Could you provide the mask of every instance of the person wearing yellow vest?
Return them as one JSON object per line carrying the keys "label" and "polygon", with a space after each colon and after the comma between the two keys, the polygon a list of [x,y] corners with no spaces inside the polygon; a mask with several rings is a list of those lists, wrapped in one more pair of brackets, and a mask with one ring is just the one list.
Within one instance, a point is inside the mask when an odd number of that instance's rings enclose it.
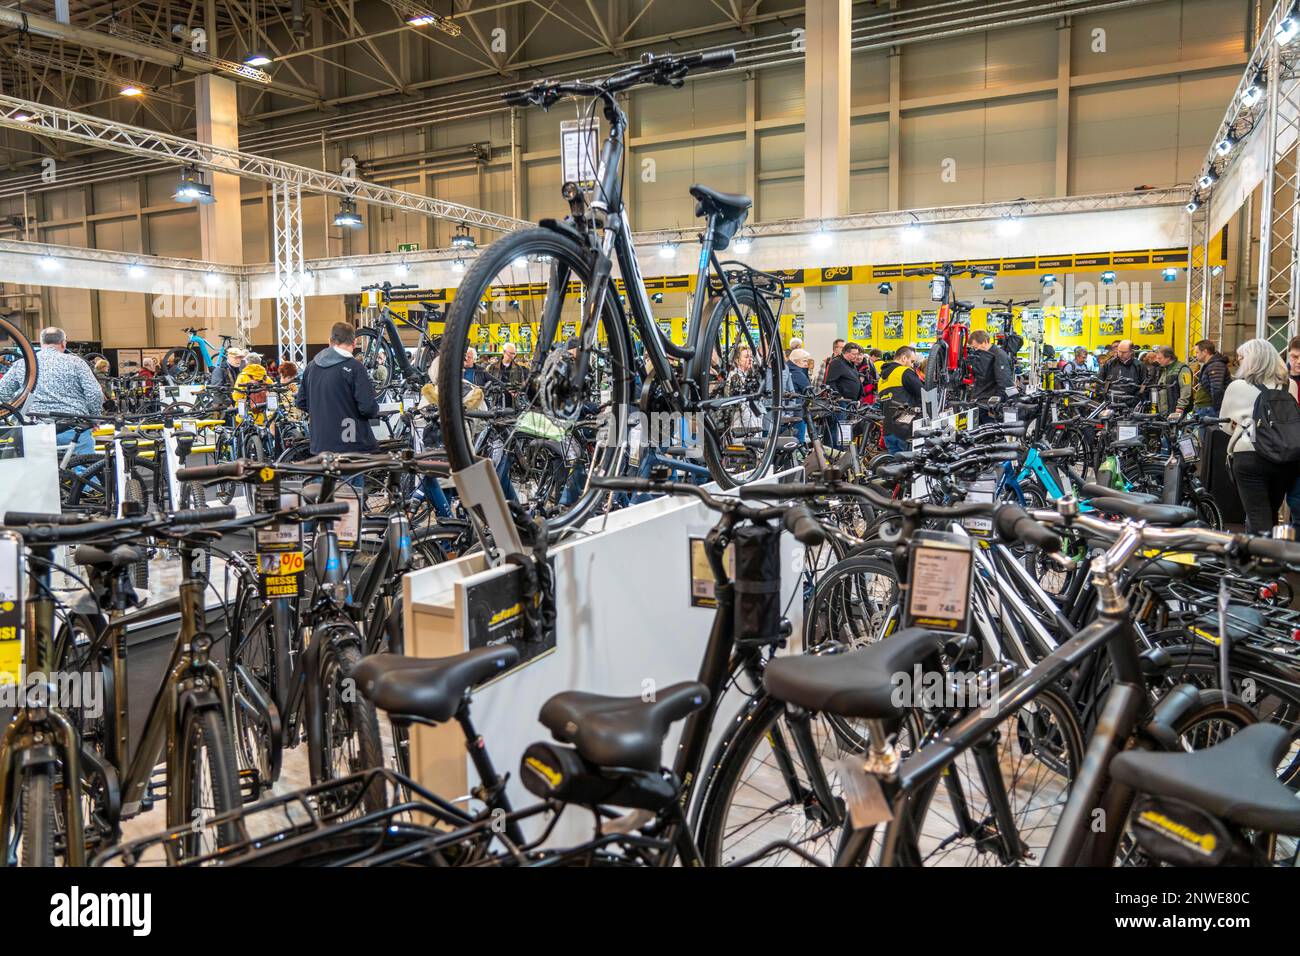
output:
{"label": "person wearing yellow vest", "polygon": [[[252,420],[259,425],[265,424],[265,413],[267,392],[265,386],[272,383],[270,374],[261,363],[260,354],[249,352],[235,381],[231,396],[237,407],[242,401],[246,413],[252,414]],[[243,416],[239,415],[236,421],[242,421]]]}
{"label": "person wearing yellow vest", "polygon": [[912,422],[916,411],[921,406],[923,387],[921,380],[915,369],[916,353],[910,346],[904,346],[896,351],[892,360],[884,363],[880,369],[880,379],[878,387],[878,403],[884,407],[885,415],[883,426],[885,447],[888,452],[897,453],[906,450],[911,438]]}

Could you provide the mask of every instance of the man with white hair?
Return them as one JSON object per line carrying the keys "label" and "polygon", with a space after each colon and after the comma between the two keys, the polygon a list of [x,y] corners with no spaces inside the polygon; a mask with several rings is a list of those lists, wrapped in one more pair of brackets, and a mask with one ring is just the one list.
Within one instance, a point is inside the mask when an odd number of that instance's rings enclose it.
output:
{"label": "man with white hair", "polygon": [[492,361],[487,371],[488,376],[494,379],[503,386],[513,389],[523,386],[528,374],[528,369],[517,357],[517,349],[513,342],[503,342],[501,355]]}
{"label": "man with white hair", "polygon": [[[102,413],[104,394],[92,370],[82,358],[66,351],[67,341],[65,330],[58,327],[48,327],[41,331],[40,341],[41,347],[37,353],[38,382],[23,409],[29,415],[56,415],[97,417]],[[8,402],[20,392],[26,375],[25,361],[19,358],[0,380],[0,401]],[[76,443],[76,454],[95,454],[94,440],[90,429],[59,428],[57,439],[60,444]]]}

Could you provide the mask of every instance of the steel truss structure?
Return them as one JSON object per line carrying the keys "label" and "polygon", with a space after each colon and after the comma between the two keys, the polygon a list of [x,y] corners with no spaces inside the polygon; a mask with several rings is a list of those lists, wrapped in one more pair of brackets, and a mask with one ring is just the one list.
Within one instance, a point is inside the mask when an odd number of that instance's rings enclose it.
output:
{"label": "steel truss structure", "polygon": [[[306,359],[306,327],[303,285],[305,277],[301,201],[301,186],[285,182],[275,185],[273,194],[274,244],[276,287],[276,322],[278,351],[281,357],[302,366]],[[241,328],[241,338],[248,342],[247,330]]]}
{"label": "steel truss structure", "polygon": [[185,166],[260,180],[275,185],[287,183],[309,193],[333,195],[373,205],[384,206],[500,232],[508,231],[527,225],[522,220],[341,175],[195,141],[139,127],[115,123],[89,115],[0,94],[0,126],[50,138],[141,156]]}
{"label": "steel truss structure", "polygon": [[1219,239],[1212,231],[1209,201],[1191,215],[1188,232],[1188,269],[1186,295],[1185,341],[1188,354],[1184,359],[1189,357],[1196,342],[1209,336],[1220,346],[1223,341],[1223,318],[1225,287],[1224,266],[1211,265],[1211,244]]}
{"label": "steel truss structure", "polygon": [[[1269,42],[1267,106],[1264,118],[1264,129],[1267,167],[1264,174],[1259,261],[1256,336],[1269,338],[1280,350],[1299,331],[1300,299],[1300,152],[1300,84],[1297,80],[1297,62],[1300,58],[1300,51],[1294,43],[1285,47],[1273,42],[1272,19],[1262,39]],[[1284,5],[1280,3],[1272,18],[1277,18]]]}

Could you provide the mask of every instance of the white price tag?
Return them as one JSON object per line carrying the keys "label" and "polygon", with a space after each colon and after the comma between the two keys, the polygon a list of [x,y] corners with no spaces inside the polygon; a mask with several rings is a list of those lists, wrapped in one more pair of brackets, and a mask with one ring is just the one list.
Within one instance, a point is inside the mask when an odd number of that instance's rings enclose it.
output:
{"label": "white price tag", "polygon": [[335,492],[335,500],[345,502],[348,506],[348,511],[334,520],[334,528],[340,547],[344,549],[354,549],[359,545],[361,521],[361,503],[353,487],[338,487]]}
{"label": "white price tag", "polygon": [[977,536],[984,537],[991,536],[993,528],[993,522],[991,518],[977,517],[965,517],[961,522],[963,527],[968,531]]}
{"label": "white price tag", "polygon": [[566,182],[574,182],[588,189],[594,186],[596,174],[596,161],[599,154],[598,125],[595,119],[562,121],[560,125],[563,174]]}
{"label": "white price tag", "polygon": [[1003,420],[1004,424],[1018,424],[1018,411],[1015,409],[1004,409],[1003,414]]}
{"label": "white price tag", "polygon": [[972,556],[968,547],[937,546],[914,539],[910,583],[909,620],[914,624],[956,631],[962,626],[968,615]]}
{"label": "white price tag", "polygon": [[1136,438],[1138,434],[1138,425],[1133,425],[1122,424],[1118,426],[1118,441],[1127,441]]}
{"label": "white price tag", "polygon": [[1190,436],[1186,436],[1180,439],[1179,445],[1181,453],[1185,459],[1192,459],[1197,457],[1197,451],[1193,440]]}
{"label": "white price tag", "polygon": [[[258,550],[285,550],[295,545],[300,545],[302,539],[301,524],[285,522],[269,526],[258,528],[256,532],[256,542]],[[296,508],[299,503],[298,494],[290,492],[282,492],[280,496],[280,509]]]}
{"label": "white price tag", "polygon": [[266,408],[268,412],[275,412],[278,408],[278,395],[272,392],[268,392],[266,398]]}
{"label": "white price tag", "polygon": [[19,539],[7,534],[0,537],[0,603],[12,602],[17,603],[21,595],[19,569],[19,550],[21,546]]}

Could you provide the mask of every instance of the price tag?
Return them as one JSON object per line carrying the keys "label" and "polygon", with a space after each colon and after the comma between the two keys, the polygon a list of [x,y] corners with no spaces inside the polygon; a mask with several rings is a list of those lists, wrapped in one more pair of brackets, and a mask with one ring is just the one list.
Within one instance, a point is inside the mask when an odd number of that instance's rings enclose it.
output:
{"label": "price tag", "polygon": [[350,486],[341,486],[335,490],[334,499],[348,504],[348,512],[334,520],[333,526],[341,549],[348,550],[355,550],[359,543],[361,523],[361,502],[354,488]]}
{"label": "price tag", "polygon": [[1018,415],[1018,411],[1015,409],[1004,409],[1003,414],[1003,420],[1004,424],[1018,424],[1019,420]]}
{"label": "price tag", "polygon": [[951,633],[967,633],[969,629],[973,559],[973,542],[951,533],[923,531],[913,537],[909,568],[906,625],[923,627]]}
{"label": "price tag", "polygon": [[[255,535],[257,551],[281,551],[302,550],[302,524],[285,522],[258,528]],[[283,509],[295,508],[299,506],[299,496],[292,492],[280,493],[273,488],[263,485],[255,491],[255,504],[259,513],[266,513]]]}
{"label": "price tag", "polygon": [[1129,424],[1119,424],[1117,433],[1119,441],[1127,441],[1136,438],[1138,434],[1138,426]]}
{"label": "price tag", "polygon": [[22,599],[21,539],[14,533],[0,532],[0,685],[10,684],[21,685],[25,676],[23,672]]}
{"label": "price tag", "polygon": [[846,421],[838,423],[838,431],[839,441],[844,445],[850,444],[853,440],[853,435],[854,423]]}
{"label": "price tag", "polygon": [[1185,459],[1195,459],[1197,456],[1197,451],[1194,440],[1189,436],[1185,436],[1180,439],[1179,445],[1181,453]]}
{"label": "price tag", "polygon": [[264,553],[258,553],[259,577],[263,595],[267,599],[278,598],[295,597],[299,595],[301,578],[304,568],[304,553],[300,550]]}
{"label": "price tag", "polygon": [[641,435],[641,427],[639,423],[628,430],[628,445],[629,459],[630,463],[635,464],[639,463],[641,459],[642,440]]}
{"label": "price tag", "polygon": [[976,537],[987,538],[992,537],[993,526],[993,522],[991,518],[983,517],[972,517],[963,518],[961,523],[963,528]]}
{"label": "price tag", "polygon": [[266,410],[269,412],[275,412],[278,408],[278,395],[273,392],[268,392],[266,396]]}

